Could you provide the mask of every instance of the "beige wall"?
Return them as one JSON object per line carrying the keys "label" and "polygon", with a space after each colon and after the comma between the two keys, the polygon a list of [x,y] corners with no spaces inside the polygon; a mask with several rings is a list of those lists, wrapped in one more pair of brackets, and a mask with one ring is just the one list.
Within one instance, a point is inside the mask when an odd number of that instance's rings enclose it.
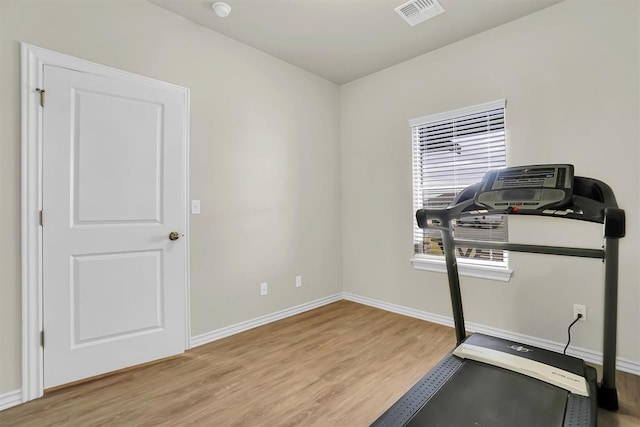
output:
{"label": "beige wall", "polygon": [[[639,154],[639,3],[635,1],[597,1],[571,0],[342,86],[341,101],[343,249],[343,277],[344,291],[441,315],[452,316],[445,274],[413,270],[409,261],[412,256],[411,136],[408,119],[507,98],[508,165],[558,162],[574,163],[578,175],[596,177],[612,185],[621,206],[627,210],[627,237],[621,242],[619,312],[619,356],[640,363],[639,217],[638,185],[640,181]],[[509,284],[465,277],[461,279],[466,321],[563,343],[574,303],[588,305],[588,322],[576,325],[572,331],[574,345],[601,352],[602,322],[602,264],[598,261],[513,253],[509,262],[515,273]],[[540,227],[529,217],[509,222],[512,241],[600,245],[601,225],[543,221]]]}
{"label": "beige wall", "polygon": [[[202,200],[202,215],[191,217],[191,285],[192,335],[196,335],[342,291],[341,278],[339,120],[339,90],[336,85],[174,15],[142,0],[0,1],[0,236],[0,394],[20,388],[21,269],[20,246],[20,41],[191,88],[191,198]],[[261,281],[270,282],[270,295],[260,298],[258,288]],[[303,275],[303,288],[294,288],[296,274]]]}
{"label": "beige wall", "polygon": [[[25,42],[191,88],[191,197],[202,201],[202,215],[191,217],[192,335],[196,335],[341,291],[349,292],[442,315],[451,314],[445,276],[411,269],[411,151],[408,119],[506,97],[507,101],[508,163],[572,162],[581,175],[597,177],[611,184],[628,216],[628,236],[621,245],[619,355],[640,363],[640,299],[638,267],[639,102],[638,2],[572,0],[340,87],[139,0],[0,0],[0,236],[0,394],[20,388],[20,179],[19,42]],[[597,261],[512,254],[513,280],[508,284],[463,278],[466,320],[562,343],[573,303],[587,304],[589,321],[574,327],[574,344],[599,352],[602,329],[602,267]],[[600,245],[598,225],[537,222],[526,219],[511,222],[511,238],[527,241]],[[271,282],[270,296],[258,297],[258,282]],[[294,289],[294,275],[303,274],[304,287]]]}

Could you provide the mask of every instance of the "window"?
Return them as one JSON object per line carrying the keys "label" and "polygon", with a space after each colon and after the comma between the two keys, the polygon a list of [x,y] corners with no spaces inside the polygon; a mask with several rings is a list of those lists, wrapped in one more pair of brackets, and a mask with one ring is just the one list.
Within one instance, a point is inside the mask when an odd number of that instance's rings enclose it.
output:
{"label": "window", "polygon": [[[410,120],[413,143],[413,211],[423,208],[444,208],[466,187],[480,181],[487,170],[506,165],[505,128],[505,100]],[[454,222],[454,231],[456,238],[472,240],[508,241],[507,217],[478,215],[460,219]],[[507,255],[506,251],[471,248],[455,248],[460,264],[468,267],[460,269],[460,274],[488,277],[484,273],[472,274],[474,270],[494,272],[507,271]],[[433,263],[442,267],[425,269],[443,271],[444,261],[440,231],[433,229],[419,229],[414,218],[414,267],[421,268]],[[490,278],[504,279],[490,275]]]}

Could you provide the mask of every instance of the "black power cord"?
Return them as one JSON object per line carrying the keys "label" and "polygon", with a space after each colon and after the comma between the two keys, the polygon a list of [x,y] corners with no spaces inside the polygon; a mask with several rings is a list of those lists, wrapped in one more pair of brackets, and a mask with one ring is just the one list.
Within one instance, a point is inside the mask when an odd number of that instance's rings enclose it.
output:
{"label": "black power cord", "polygon": [[571,336],[570,331],[571,327],[579,320],[583,317],[582,314],[578,313],[576,318],[569,326],[567,331],[568,335],[568,341],[564,349],[563,354],[566,355],[566,352],[571,340]]}

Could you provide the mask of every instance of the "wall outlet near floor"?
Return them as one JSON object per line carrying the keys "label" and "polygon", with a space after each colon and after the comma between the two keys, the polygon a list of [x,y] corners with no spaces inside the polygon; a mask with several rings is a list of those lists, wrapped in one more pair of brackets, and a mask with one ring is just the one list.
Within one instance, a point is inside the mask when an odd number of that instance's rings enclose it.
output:
{"label": "wall outlet near floor", "polygon": [[579,319],[582,321],[586,321],[587,319],[587,310],[585,305],[575,304],[574,305],[574,319],[578,317],[578,314],[581,314],[583,316]]}
{"label": "wall outlet near floor", "polygon": [[268,283],[264,282],[266,283],[261,283],[260,288],[260,295],[267,295],[268,293]]}
{"label": "wall outlet near floor", "polygon": [[302,285],[302,279],[301,275],[297,275],[299,276],[296,276],[296,282],[295,280],[296,287],[301,287]]}

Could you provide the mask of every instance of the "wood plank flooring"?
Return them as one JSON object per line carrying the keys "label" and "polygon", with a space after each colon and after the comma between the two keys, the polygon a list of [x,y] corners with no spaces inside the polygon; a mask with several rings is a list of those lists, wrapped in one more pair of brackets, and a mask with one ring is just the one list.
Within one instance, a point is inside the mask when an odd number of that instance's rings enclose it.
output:
{"label": "wood plank flooring", "polygon": [[[0,426],[300,426],[368,426],[433,366],[454,344],[454,332],[449,328],[346,301],[341,301],[320,308],[190,350],[183,356],[159,363],[117,373],[97,380],[48,393],[43,398],[0,412]],[[618,413],[600,412],[600,426],[640,426],[640,377],[621,373],[618,380],[621,408]]]}

